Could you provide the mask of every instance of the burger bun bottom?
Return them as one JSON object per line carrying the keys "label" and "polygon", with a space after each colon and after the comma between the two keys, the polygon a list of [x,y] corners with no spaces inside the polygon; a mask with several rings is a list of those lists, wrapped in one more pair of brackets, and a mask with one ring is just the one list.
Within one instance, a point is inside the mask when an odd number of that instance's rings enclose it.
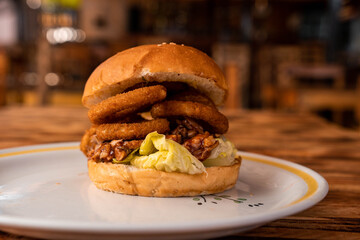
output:
{"label": "burger bun bottom", "polygon": [[152,169],[141,169],[131,165],[97,162],[90,160],[88,162],[89,177],[98,189],[117,193],[153,197],[169,197],[190,196],[212,194],[222,192],[233,187],[237,180],[241,163],[241,157],[237,157],[234,164],[230,166],[218,166],[206,168],[206,172],[192,175],[191,174],[172,172],[165,172]]}

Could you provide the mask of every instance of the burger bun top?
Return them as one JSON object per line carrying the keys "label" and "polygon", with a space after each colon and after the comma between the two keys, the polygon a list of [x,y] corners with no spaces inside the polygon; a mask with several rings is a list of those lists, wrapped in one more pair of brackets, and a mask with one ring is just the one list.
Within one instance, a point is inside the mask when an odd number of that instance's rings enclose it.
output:
{"label": "burger bun top", "polygon": [[194,88],[211,99],[217,105],[221,105],[225,100],[227,93],[227,86],[225,78],[219,66],[206,54],[194,48],[186,46],[171,43],[169,44],[145,45],[131,48],[116,54],[105,61],[97,67],[91,75],[86,83],[82,99],[83,105],[89,108],[94,105],[111,96],[118,94],[135,85],[144,82],[182,82]]}

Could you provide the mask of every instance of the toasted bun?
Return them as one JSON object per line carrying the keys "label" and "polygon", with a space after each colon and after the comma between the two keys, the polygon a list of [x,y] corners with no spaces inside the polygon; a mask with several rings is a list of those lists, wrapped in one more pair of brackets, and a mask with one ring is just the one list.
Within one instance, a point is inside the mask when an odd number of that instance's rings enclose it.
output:
{"label": "toasted bun", "polygon": [[224,191],[234,186],[237,180],[241,163],[240,156],[232,166],[212,167],[206,168],[206,172],[194,175],[182,173],[171,172],[171,173],[149,169],[140,169],[130,165],[106,163],[101,162],[97,163],[92,160],[88,161],[88,169],[90,178],[97,188],[108,191],[132,195],[159,197],[193,196],[201,194],[211,194]]}
{"label": "toasted bun", "polygon": [[107,98],[122,92],[138,83],[145,82],[182,82],[187,84],[201,92],[210,98],[217,105],[222,104],[226,98],[227,88],[225,78],[221,70],[211,58],[203,52],[191,47],[169,43],[171,44],[146,45],[135,47],[118,53],[104,62],[96,68],[87,81],[82,98],[83,105],[89,108],[94,105]]}

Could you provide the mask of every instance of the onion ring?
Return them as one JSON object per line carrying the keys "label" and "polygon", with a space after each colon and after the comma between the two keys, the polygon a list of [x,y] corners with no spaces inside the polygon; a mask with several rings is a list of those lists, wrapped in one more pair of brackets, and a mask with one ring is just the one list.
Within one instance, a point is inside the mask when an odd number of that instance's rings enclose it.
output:
{"label": "onion ring", "polygon": [[207,97],[195,90],[188,90],[176,94],[170,97],[169,100],[180,101],[189,101],[201,103],[209,106],[215,107],[215,105],[211,99]]}
{"label": "onion ring", "polygon": [[215,133],[223,134],[223,133],[227,132],[229,126],[227,118],[216,109],[216,108],[205,105],[201,103],[194,102],[188,101],[163,101],[165,102],[158,103],[153,106],[151,110],[151,114],[154,118],[163,117],[185,116],[196,119],[201,120],[211,125],[212,129]]}
{"label": "onion ring", "polygon": [[148,133],[156,131],[159,133],[165,133],[169,131],[169,123],[167,119],[156,119],[149,121],[145,121],[137,123],[111,123],[103,124],[99,125],[96,129],[96,134],[99,139],[104,140],[108,140],[121,139],[126,140],[141,139],[145,138]]}
{"label": "onion ring", "polygon": [[125,93],[118,94],[102,101],[91,108],[88,113],[88,117],[93,124],[100,124],[105,123],[112,122],[116,119],[124,117],[164,99],[165,99],[166,95],[166,88],[160,85],[145,87],[136,89]]}

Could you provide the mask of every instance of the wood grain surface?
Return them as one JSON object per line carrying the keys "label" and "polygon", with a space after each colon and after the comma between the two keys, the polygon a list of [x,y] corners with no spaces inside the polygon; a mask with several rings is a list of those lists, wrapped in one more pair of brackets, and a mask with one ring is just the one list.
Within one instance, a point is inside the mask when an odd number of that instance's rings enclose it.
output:
{"label": "wood grain surface", "polygon": [[[272,222],[250,232],[225,237],[221,239],[360,239],[360,133],[344,129],[311,115],[291,113],[279,113],[260,111],[226,111],[230,124],[230,129],[227,137],[234,142],[239,150],[264,154],[281,158],[301,164],[314,170],[322,175],[329,183],[330,189],[326,198],[315,206],[301,213]],[[34,108],[16,107],[0,108],[0,149],[28,145],[69,141],[79,141],[85,129],[89,127],[86,109],[79,107],[40,107]],[[0,239],[30,239],[0,232]]]}

